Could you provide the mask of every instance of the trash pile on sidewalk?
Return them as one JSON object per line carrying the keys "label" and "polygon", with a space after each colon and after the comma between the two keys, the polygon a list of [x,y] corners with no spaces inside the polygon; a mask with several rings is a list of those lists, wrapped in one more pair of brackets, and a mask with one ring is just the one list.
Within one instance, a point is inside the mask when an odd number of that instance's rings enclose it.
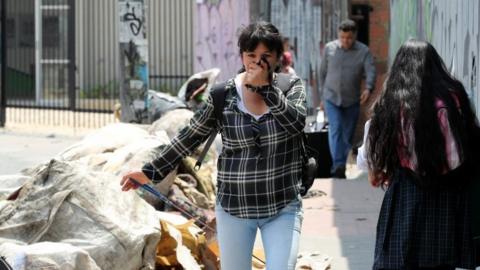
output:
{"label": "trash pile on sidewalk", "polygon": [[[194,171],[195,156],[202,152],[200,147],[192,157],[188,157],[155,188],[168,198],[168,204],[140,189],[134,192],[122,192],[119,184],[122,175],[128,171],[138,169],[157,156],[162,148],[186,125],[193,114],[190,110],[178,109],[167,113],[151,125],[115,124],[99,129],[54,157],[48,162],[26,170],[18,175],[0,176],[0,253],[16,269],[79,269],[83,270],[106,269],[196,269],[219,270],[219,249],[215,237],[214,207],[215,197],[217,146],[210,148],[200,171]],[[297,265],[297,269],[325,269],[304,258],[302,264]],[[265,269],[263,262],[253,259],[253,269]],[[182,216],[172,205],[191,214],[194,218]],[[265,258],[262,250],[255,250],[256,257]]]}
{"label": "trash pile on sidewalk", "polygon": [[[51,269],[165,269],[218,269],[218,249],[215,245],[214,237],[206,235],[204,230],[180,215],[169,211],[176,211],[149,194],[138,192],[121,192],[119,182],[123,173],[139,168],[158,154],[162,146],[168,144],[172,136],[187,124],[192,115],[191,111],[182,109],[169,112],[151,126],[144,126],[129,124],[114,124],[98,130],[56,156],[49,162],[23,171],[21,175],[0,176],[0,252],[15,269],[39,269],[47,267]],[[216,152],[213,146],[209,151],[204,164],[198,173],[193,170],[194,159],[188,158],[156,188],[171,200],[171,202],[181,204],[200,219],[207,221],[212,220],[215,195],[215,169]]]}

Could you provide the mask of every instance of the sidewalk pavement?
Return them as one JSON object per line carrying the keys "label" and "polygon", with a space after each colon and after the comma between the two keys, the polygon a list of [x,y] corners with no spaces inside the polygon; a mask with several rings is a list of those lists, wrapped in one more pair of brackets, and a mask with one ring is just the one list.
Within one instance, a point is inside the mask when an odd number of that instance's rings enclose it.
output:
{"label": "sidewalk pavement", "polygon": [[343,180],[331,179],[317,179],[312,189],[316,189],[326,192],[325,196],[304,200],[304,219],[300,247],[300,251],[317,251],[332,258],[331,270],[366,270],[372,268],[374,251],[376,224],[383,194],[383,190],[371,188],[364,173],[352,179]]}
{"label": "sidewalk pavement", "polygon": [[[327,195],[304,200],[304,218],[300,246],[300,251],[311,252],[317,251],[332,258],[332,270],[360,270],[371,269],[373,258],[375,228],[381,202],[383,191],[371,188],[366,180],[366,176],[355,171],[354,167],[349,167],[347,174],[351,179],[344,180],[322,179],[317,179],[312,189],[322,190]],[[31,167],[48,160],[58,153],[74,143],[80,140],[80,137],[74,137],[51,134],[32,134],[16,133],[11,131],[0,129],[0,175],[14,174],[25,168]]]}
{"label": "sidewalk pavement", "polygon": [[[299,252],[317,253],[331,257],[331,270],[365,270],[372,269],[375,243],[376,224],[384,192],[380,189],[375,189],[369,185],[366,174],[357,170],[354,164],[347,164],[347,179],[316,179],[311,189],[325,192],[323,196],[305,199],[303,200],[304,216],[300,241]],[[260,234],[258,233],[255,245],[257,249],[262,246]]]}

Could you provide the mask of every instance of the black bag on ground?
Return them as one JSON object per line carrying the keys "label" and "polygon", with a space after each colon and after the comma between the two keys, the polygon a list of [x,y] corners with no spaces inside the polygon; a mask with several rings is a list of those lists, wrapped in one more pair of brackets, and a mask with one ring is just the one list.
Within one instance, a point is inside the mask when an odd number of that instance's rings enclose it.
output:
{"label": "black bag on ground", "polygon": [[305,196],[313,184],[317,173],[318,166],[318,162],[316,158],[318,155],[314,149],[308,146],[306,137],[304,132],[302,132],[302,154],[304,161],[302,171],[302,187],[300,192],[302,196]]}
{"label": "black bag on ground", "polygon": [[330,171],[333,163],[329,148],[328,135],[329,131],[328,124],[320,128],[315,128],[313,131],[311,127],[307,127],[305,132],[306,138],[306,145],[311,147],[315,149],[314,155],[315,153],[316,160],[321,161],[318,165],[315,177],[318,178],[330,178],[332,175]]}
{"label": "black bag on ground", "polygon": [[[313,184],[317,172],[318,164],[316,157],[318,154],[314,149],[308,146],[306,137],[304,132],[302,131],[301,135],[302,143],[302,149],[301,149],[303,158],[302,179],[301,195],[305,196]],[[222,118],[223,109],[225,105],[226,92],[225,89],[225,83],[215,85],[212,89],[212,94],[215,116],[218,120]],[[285,94],[291,87],[291,75],[280,73],[277,76],[277,85]],[[194,168],[197,170],[200,168],[208,150],[213,142],[218,132],[214,131],[210,136],[199,157]]]}

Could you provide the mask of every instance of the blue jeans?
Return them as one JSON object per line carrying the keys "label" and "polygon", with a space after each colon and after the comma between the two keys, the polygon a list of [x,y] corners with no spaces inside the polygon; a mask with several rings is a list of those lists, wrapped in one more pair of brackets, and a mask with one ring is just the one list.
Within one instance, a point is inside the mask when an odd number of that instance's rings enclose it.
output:
{"label": "blue jeans", "polygon": [[327,100],[324,103],[325,110],[328,118],[329,128],[329,147],[333,162],[331,172],[334,173],[337,168],[341,166],[345,166],[348,156],[348,154],[351,149],[353,136],[359,116],[359,109],[360,107],[358,103],[347,107],[336,106],[336,105]]}
{"label": "blue jeans", "polygon": [[252,269],[252,253],[258,227],[260,229],[266,257],[266,270],[294,270],[296,262],[302,222],[303,218],[303,213],[301,201],[295,200],[290,203],[276,215],[270,218],[258,219],[244,219],[233,216],[228,213],[217,203],[216,207],[217,237],[220,249],[220,257],[221,269],[234,270],[241,270]]}

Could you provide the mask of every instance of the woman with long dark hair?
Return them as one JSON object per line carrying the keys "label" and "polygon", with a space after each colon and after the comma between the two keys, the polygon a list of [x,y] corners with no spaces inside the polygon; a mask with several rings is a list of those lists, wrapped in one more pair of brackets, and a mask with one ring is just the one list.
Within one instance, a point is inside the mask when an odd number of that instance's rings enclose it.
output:
{"label": "woman with long dark hair", "polygon": [[366,125],[364,146],[360,149],[357,163],[361,166],[365,162],[369,172],[369,181],[374,187],[383,186],[386,190],[378,222],[374,263],[373,269],[454,269],[458,267],[472,269],[476,265],[472,235],[472,208],[470,187],[478,178],[478,164],[474,164],[475,156],[479,154],[480,129],[475,114],[463,85],[448,72],[441,58],[431,44],[423,41],[409,40],[398,51],[385,84],[383,92],[374,106],[372,118]]}
{"label": "woman with long dark hair", "polygon": [[266,257],[266,268],[274,270],[293,270],[295,266],[303,214],[300,194],[302,170],[301,133],[305,125],[306,110],[305,89],[302,81],[296,76],[289,77],[289,90],[281,89],[277,74],[271,71],[276,67],[283,52],[282,36],[273,24],[265,22],[258,22],[249,25],[242,30],[238,40],[238,44],[243,67],[240,73],[226,82],[224,88],[226,97],[221,119],[216,119],[212,95],[207,98],[205,107],[195,113],[188,126],[182,130],[162,152],[158,158],[148,163],[140,170],[124,175],[121,182],[124,191],[138,187],[137,183],[160,182],[183,158],[191,153],[206,140],[213,131],[220,130],[223,146],[218,162],[217,192],[216,207],[217,237],[220,249],[221,268],[228,270],[243,270],[252,268],[252,251],[257,231],[260,230]]}

